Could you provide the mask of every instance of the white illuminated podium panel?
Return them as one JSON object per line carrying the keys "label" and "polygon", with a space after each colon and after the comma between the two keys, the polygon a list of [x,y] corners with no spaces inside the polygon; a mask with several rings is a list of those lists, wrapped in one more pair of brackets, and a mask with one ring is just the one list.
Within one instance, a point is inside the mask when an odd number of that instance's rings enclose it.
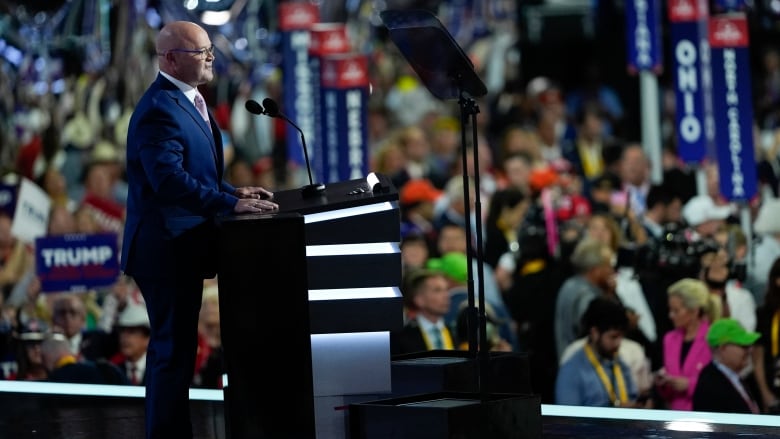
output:
{"label": "white illuminated podium panel", "polygon": [[328,184],[324,196],[304,200],[297,189],[274,194],[281,213],[296,212],[304,216],[308,284],[309,288],[311,334],[388,331],[401,328],[403,324],[403,304],[399,288],[401,284],[400,217],[397,192],[391,187],[387,193],[362,192],[367,187],[364,179]]}
{"label": "white illuminated podium panel", "polygon": [[[273,215],[252,215],[222,220],[224,266],[227,279],[220,273],[220,301],[232,303],[222,313],[223,326],[237,326],[232,317],[249,313],[244,306],[272,293],[286,298],[281,301],[297,307],[295,312],[276,314],[274,319],[265,318],[271,311],[255,316],[260,331],[272,331],[275,339],[281,335],[272,329],[271,321],[304,319],[293,331],[293,336],[304,327],[309,335],[308,342],[298,346],[311,355],[297,355],[265,367],[274,369],[262,374],[269,380],[292,360],[311,364],[311,390],[314,428],[318,439],[346,438],[348,404],[374,399],[391,394],[389,331],[403,327],[403,303],[401,293],[400,216],[397,190],[387,186],[384,191],[371,192],[363,179],[328,184],[323,195],[304,199],[299,189],[274,193],[281,210]],[[225,350],[229,387],[240,385],[231,375],[231,370],[240,371],[244,368],[239,357],[231,360],[228,343]],[[257,289],[252,280],[267,279],[269,275],[278,277],[277,290]],[[252,388],[258,399],[267,394],[259,384]],[[230,405],[226,392],[226,423],[230,422]],[[297,415],[306,416],[309,412],[307,398],[303,397],[306,406]],[[272,416],[266,415],[259,423],[275,424]],[[292,277],[292,285],[306,284],[305,289],[285,287]],[[302,310],[298,295],[303,295],[308,305]],[[255,229],[254,236],[234,232]],[[293,391],[306,392],[306,386],[299,385]],[[237,414],[252,415],[243,406]],[[249,406],[260,405],[269,410],[267,404],[250,402]],[[241,398],[255,398],[245,390]],[[223,283],[230,287],[230,291],[223,291]],[[259,299],[249,299],[247,295],[257,295]],[[269,253],[276,256],[260,256]]]}

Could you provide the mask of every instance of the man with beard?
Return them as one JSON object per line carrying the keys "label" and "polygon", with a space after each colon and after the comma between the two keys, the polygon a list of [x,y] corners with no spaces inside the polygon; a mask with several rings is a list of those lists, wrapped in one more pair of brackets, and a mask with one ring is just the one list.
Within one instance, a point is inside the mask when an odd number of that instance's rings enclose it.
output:
{"label": "man with beard", "polygon": [[587,328],[587,342],[565,362],[561,366],[557,375],[555,391],[555,404],[566,405],[610,407],[637,407],[637,387],[633,380],[629,367],[617,354],[629,322],[625,308],[613,299],[599,296],[591,301],[582,319],[583,328]]}

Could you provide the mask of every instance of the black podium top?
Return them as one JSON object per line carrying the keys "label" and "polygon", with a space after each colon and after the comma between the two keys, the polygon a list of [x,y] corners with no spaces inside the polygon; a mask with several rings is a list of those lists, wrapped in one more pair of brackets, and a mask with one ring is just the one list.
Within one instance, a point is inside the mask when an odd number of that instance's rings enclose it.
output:
{"label": "black podium top", "polygon": [[368,191],[368,186],[365,179],[359,179],[326,184],[326,189],[322,195],[310,198],[304,198],[301,194],[300,189],[294,189],[274,192],[274,201],[279,204],[279,213],[299,213],[303,215],[372,204],[382,202],[391,202],[399,200],[397,190],[393,187],[389,187],[387,192],[377,193]]}
{"label": "black podium top", "polygon": [[399,196],[396,188],[391,184],[382,192],[375,192],[369,191],[366,179],[358,179],[326,184],[326,189],[322,195],[309,198],[303,197],[300,189],[293,189],[274,192],[274,200],[279,206],[279,210],[271,213],[256,213],[234,214],[218,217],[217,223],[227,223],[264,217],[299,215],[306,215],[374,204],[384,202],[394,202],[398,200]]}

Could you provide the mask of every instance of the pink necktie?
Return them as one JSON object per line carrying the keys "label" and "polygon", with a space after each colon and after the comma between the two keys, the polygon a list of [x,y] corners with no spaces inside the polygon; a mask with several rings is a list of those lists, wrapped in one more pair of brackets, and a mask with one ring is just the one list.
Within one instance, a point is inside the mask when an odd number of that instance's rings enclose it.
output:
{"label": "pink necktie", "polygon": [[210,129],[211,127],[205,102],[200,94],[197,94],[194,99],[195,106],[202,117],[207,123]]}

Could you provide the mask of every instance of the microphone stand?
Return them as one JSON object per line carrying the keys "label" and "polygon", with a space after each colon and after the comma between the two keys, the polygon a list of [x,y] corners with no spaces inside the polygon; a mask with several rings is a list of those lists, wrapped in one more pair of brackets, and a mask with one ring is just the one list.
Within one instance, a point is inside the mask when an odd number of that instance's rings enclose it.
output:
{"label": "microphone stand", "polygon": [[283,118],[287,121],[299,131],[301,139],[308,174],[309,184],[302,187],[301,192],[303,198],[309,198],[320,195],[325,191],[325,185],[321,183],[313,183],[311,168],[309,164],[308,150],[302,130],[288,118]]}

